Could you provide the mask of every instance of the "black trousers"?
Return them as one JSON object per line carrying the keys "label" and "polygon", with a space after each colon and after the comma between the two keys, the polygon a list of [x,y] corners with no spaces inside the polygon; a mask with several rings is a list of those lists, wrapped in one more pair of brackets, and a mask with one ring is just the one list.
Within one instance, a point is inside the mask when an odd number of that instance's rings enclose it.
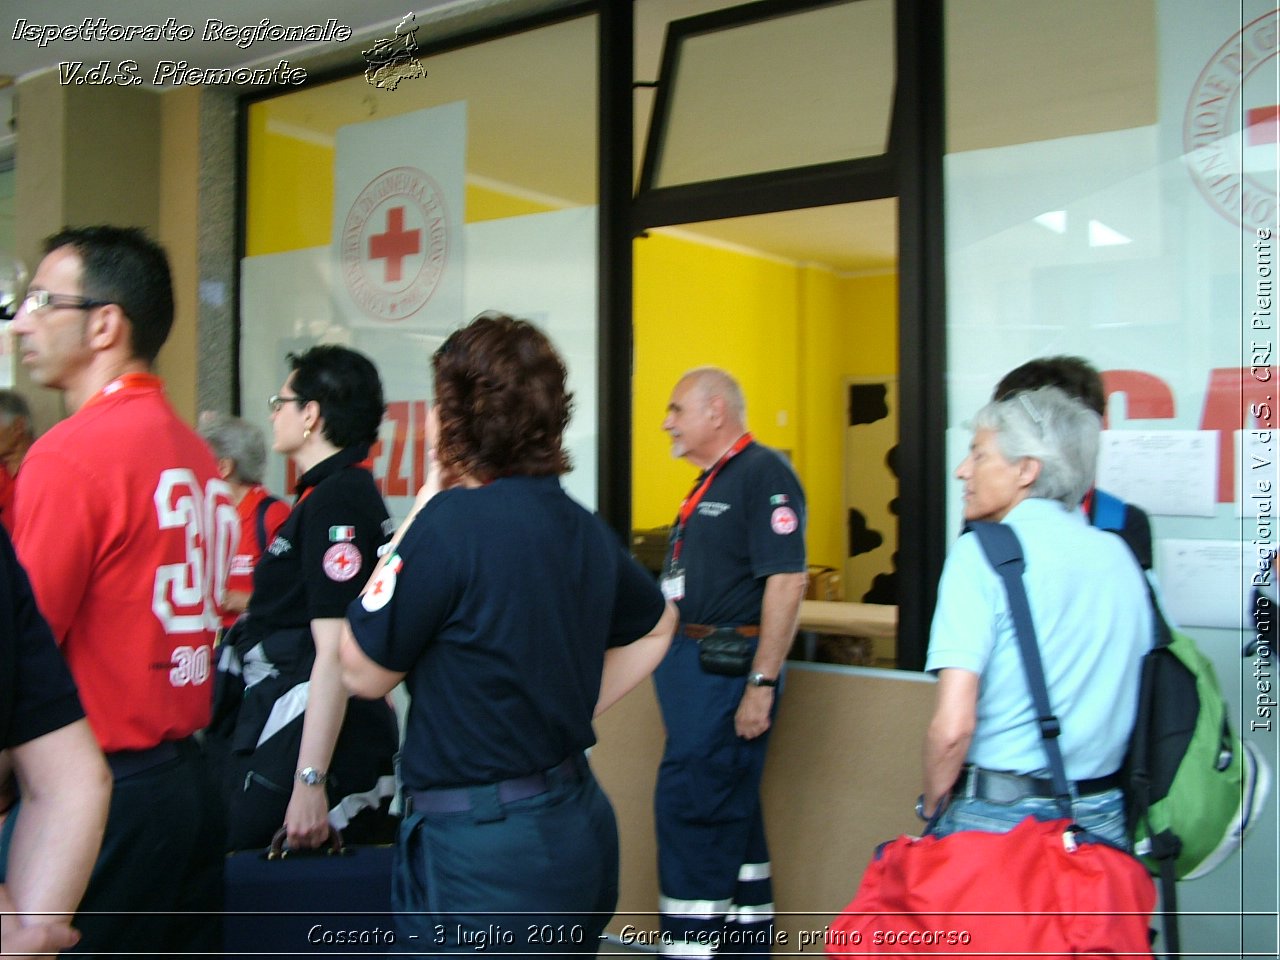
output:
{"label": "black trousers", "polygon": [[[226,849],[232,851],[266,847],[283,823],[294,786],[304,716],[297,717],[250,753],[232,753],[226,764],[230,771],[228,824],[226,834]],[[325,787],[331,811],[346,798],[375,791],[386,778],[393,776],[393,759],[398,743],[398,730],[393,712],[385,702],[351,699],[334,751]],[[345,840],[352,843],[393,843],[399,822],[388,813],[391,796],[390,788],[375,807],[355,814],[342,832]]]}
{"label": "black trousers", "polygon": [[72,952],[78,955],[154,953],[218,954],[221,950],[221,920],[216,914],[222,907],[224,862],[222,832],[224,824],[199,744],[193,738],[177,743],[178,757],[141,771],[118,776],[114,784],[102,848],[74,924],[83,936]]}

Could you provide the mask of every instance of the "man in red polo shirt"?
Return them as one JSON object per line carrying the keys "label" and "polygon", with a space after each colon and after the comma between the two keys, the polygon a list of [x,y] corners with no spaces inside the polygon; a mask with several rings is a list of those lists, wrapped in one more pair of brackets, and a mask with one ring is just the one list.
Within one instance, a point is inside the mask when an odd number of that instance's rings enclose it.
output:
{"label": "man in red polo shirt", "polygon": [[165,952],[216,948],[216,919],[138,913],[217,909],[220,884],[214,814],[199,747],[191,735],[209,722],[213,670],[212,648],[226,573],[237,545],[240,524],[230,492],[205,444],[173,411],[151,366],[171,327],[174,305],[166,254],[139,230],[93,226],[52,236],[12,327],[21,361],[38,384],[62,391],[70,416],[45,433],[29,450],[17,483],[15,542],[38,601],[72,670],[88,719],[113,772],[114,788],[103,846],[77,919],[83,952]]}

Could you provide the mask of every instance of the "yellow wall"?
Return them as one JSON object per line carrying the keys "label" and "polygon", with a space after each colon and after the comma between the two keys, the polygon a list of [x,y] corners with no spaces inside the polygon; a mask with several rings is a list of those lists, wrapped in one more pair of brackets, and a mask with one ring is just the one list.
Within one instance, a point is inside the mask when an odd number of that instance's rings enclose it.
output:
{"label": "yellow wall", "polygon": [[842,569],[845,538],[842,490],[846,376],[895,375],[897,367],[896,276],[846,278],[824,268],[800,266],[708,245],[688,238],[655,232],[635,242],[635,374],[633,386],[633,527],[646,528],[668,524],[696,473],[688,463],[673,460],[660,425],[672,386],[688,368],[707,364],[724,367],[740,379],[747,397],[749,425],[762,443],[789,451],[807,494],[809,509],[808,545],[810,562]]}
{"label": "yellow wall", "polygon": [[257,103],[249,108],[247,150],[245,256],[256,256],[325,245],[330,242],[333,201],[333,148],[321,142],[270,132],[270,103]]}
{"label": "yellow wall", "polygon": [[668,524],[697,472],[688,463],[671,459],[666,435],[659,429],[672,386],[688,368],[713,364],[731,371],[741,382],[747,398],[749,425],[761,443],[794,452],[797,445],[798,397],[796,372],[799,313],[799,294],[797,272],[788,264],[735,253],[659,232],[635,241],[634,321],[635,333],[633,452],[633,527],[644,528]]}
{"label": "yellow wall", "polygon": [[802,400],[798,462],[805,488],[809,513],[807,545],[810,563],[842,570],[845,547],[845,522],[843,514],[843,442],[846,418],[843,381],[847,372],[845,358],[850,332],[848,318],[842,304],[845,284],[832,270],[809,266],[799,270],[803,321],[800,328],[800,384]]}
{"label": "yellow wall", "polygon": [[468,183],[466,187],[465,208],[465,223],[471,223],[554,211],[561,208],[552,204],[514,196],[488,187]]}
{"label": "yellow wall", "polygon": [[846,344],[846,375],[854,377],[875,377],[898,374],[898,276],[890,273],[848,278],[843,282],[844,306],[849,325],[849,334]]}

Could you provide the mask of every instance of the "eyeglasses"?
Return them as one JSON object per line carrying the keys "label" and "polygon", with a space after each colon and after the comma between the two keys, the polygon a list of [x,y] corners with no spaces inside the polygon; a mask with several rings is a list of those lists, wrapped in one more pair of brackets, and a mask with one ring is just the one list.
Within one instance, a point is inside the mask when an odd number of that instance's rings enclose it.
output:
{"label": "eyeglasses", "polygon": [[110,304],[112,301],[97,300],[74,295],[57,294],[46,290],[28,291],[20,306],[28,313],[35,313],[50,307],[63,307],[86,310]]}
{"label": "eyeglasses", "polygon": [[299,396],[288,396],[274,395],[268,399],[269,412],[272,414],[278,413],[284,404],[292,402],[304,405],[309,402],[309,399]]}

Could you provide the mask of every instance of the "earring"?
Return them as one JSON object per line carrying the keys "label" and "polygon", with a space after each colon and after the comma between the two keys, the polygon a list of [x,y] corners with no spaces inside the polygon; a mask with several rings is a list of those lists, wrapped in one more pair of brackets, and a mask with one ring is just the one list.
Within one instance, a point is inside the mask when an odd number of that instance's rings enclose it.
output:
{"label": "earring", "polygon": [[310,427],[304,429],[303,438],[308,440],[312,432]]}

